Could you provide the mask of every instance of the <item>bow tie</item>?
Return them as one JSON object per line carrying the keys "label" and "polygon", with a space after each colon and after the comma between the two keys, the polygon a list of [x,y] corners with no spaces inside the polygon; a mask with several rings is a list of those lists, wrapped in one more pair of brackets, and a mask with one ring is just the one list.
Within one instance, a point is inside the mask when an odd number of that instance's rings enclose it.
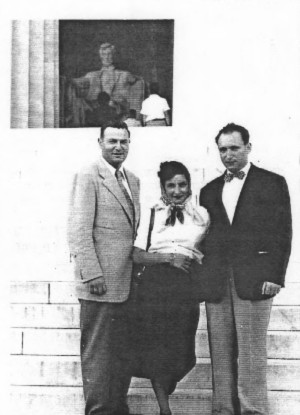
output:
{"label": "bow tie", "polygon": [[182,208],[178,206],[173,206],[172,208],[171,206],[170,214],[166,221],[165,225],[167,226],[169,225],[174,226],[176,221],[176,216],[179,221],[179,222],[183,224],[184,222],[184,216],[182,210]]}
{"label": "bow tie", "polygon": [[244,178],[246,173],[243,171],[239,171],[235,173],[226,172],[226,173],[224,177],[224,181],[227,182],[231,182],[235,177],[241,180]]}

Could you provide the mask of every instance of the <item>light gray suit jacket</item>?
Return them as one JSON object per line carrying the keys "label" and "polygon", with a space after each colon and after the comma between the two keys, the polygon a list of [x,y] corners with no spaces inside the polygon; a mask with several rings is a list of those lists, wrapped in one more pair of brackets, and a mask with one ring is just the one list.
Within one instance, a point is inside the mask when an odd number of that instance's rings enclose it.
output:
{"label": "light gray suit jacket", "polygon": [[[68,225],[68,237],[71,255],[75,261],[75,274],[78,281],[77,292],[79,299],[107,302],[124,302],[129,297],[132,269],[132,248],[140,215],[139,196],[139,180],[133,173],[124,169],[131,192],[135,210],[135,223],[133,227],[133,219],[125,197],[116,179],[101,160],[97,161],[74,176],[70,202],[70,211]],[[107,293],[101,296],[90,294],[87,282],[99,276],[103,276],[107,286]]]}

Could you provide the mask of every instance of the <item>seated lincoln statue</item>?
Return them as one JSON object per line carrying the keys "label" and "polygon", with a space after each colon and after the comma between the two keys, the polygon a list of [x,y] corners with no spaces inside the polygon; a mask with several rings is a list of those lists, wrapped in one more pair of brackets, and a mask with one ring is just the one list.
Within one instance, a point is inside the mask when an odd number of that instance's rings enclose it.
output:
{"label": "seated lincoln statue", "polygon": [[142,102],[144,98],[144,82],[141,77],[133,75],[128,71],[116,69],[113,64],[114,60],[115,47],[109,43],[104,43],[100,45],[99,53],[102,66],[100,70],[89,72],[85,75],[79,78],[73,78],[66,89],[67,96],[65,101],[67,109],[66,114],[66,126],[86,126],[86,111],[92,111],[99,105],[97,100],[99,93],[104,92],[108,94],[110,98],[109,105],[115,108],[118,114],[123,103],[127,102],[129,109],[135,109],[138,117],[140,112]]}

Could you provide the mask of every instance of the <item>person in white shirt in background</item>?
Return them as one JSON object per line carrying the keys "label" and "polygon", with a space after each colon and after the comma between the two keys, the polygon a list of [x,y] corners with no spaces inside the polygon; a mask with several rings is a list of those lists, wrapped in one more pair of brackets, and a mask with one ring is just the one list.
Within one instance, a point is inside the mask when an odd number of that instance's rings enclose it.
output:
{"label": "person in white shirt in background", "polygon": [[169,113],[170,109],[166,99],[161,97],[159,94],[159,86],[157,82],[152,82],[150,85],[150,96],[143,101],[142,106],[141,113],[144,126],[170,126],[170,117]]}

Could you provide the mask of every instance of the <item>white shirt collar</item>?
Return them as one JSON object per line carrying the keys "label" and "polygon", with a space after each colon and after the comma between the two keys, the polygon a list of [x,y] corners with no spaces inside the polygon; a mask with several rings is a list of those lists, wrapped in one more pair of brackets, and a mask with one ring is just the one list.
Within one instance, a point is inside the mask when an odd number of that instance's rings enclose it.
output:
{"label": "white shirt collar", "polygon": [[[155,209],[160,210],[166,210],[170,209],[171,205],[167,205],[162,201],[164,200],[160,199],[159,200],[154,206]],[[183,210],[186,210],[187,205],[191,202],[191,197],[190,195],[187,199],[184,207]]]}
{"label": "white shirt collar", "polygon": [[[103,156],[100,157],[102,158],[103,162],[108,169],[111,173],[114,177],[117,169],[110,164],[105,160]],[[121,165],[121,166],[118,170],[122,172],[124,178],[126,177],[125,174],[123,165]]]}
{"label": "white shirt collar", "polygon": [[[201,207],[196,205],[193,199],[192,195],[190,196],[189,196],[182,211],[193,219],[194,224],[197,225],[203,226],[205,222],[205,220],[202,216],[203,212]],[[157,211],[165,211],[167,215],[167,213],[171,207],[170,205],[165,205],[165,204],[161,199],[154,205],[154,209]]]}
{"label": "white shirt collar", "polygon": [[[188,215],[192,216],[195,208],[194,204],[192,200],[192,196],[189,196],[185,203],[184,207],[182,210],[186,212]],[[160,199],[154,206],[155,209],[159,211],[160,210],[169,210],[171,207],[171,205],[167,205]]]}

